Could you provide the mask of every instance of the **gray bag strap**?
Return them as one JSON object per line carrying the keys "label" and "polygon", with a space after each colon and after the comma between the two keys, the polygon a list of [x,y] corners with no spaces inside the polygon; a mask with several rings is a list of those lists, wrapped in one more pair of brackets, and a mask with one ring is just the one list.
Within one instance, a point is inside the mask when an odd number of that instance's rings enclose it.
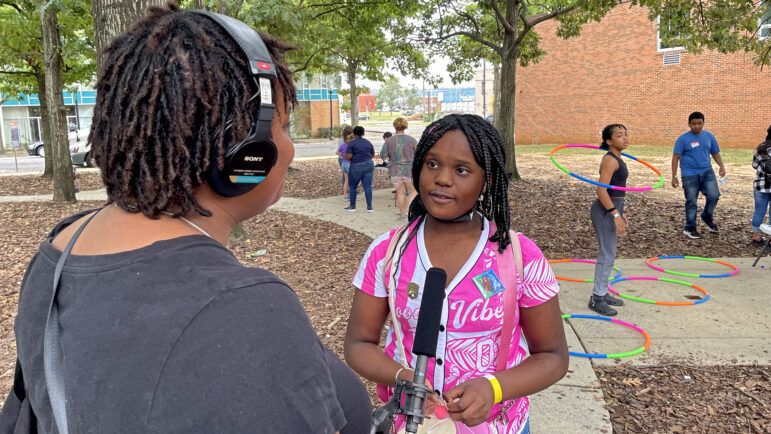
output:
{"label": "gray bag strap", "polygon": [[80,234],[93,217],[99,212],[97,211],[90,216],[77,230],[68,242],[57,263],[54,274],[53,287],[45,328],[43,356],[45,380],[55,423],[60,434],[68,434],[65,388],[63,373],[63,358],[59,338],[58,306],[56,300],[59,287],[61,274],[66,260]]}

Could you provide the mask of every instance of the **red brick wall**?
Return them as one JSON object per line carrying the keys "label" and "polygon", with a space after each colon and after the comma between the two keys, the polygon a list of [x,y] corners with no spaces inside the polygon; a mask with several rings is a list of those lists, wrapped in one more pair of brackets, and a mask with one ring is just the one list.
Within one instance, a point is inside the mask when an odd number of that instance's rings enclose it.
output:
{"label": "red brick wall", "polygon": [[766,130],[771,122],[771,67],[761,69],[753,65],[753,55],[743,53],[726,55],[706,51],[701,54],[681,53],[681,65],[663,66],[663,53],[657,53],[657,25],[647,19],[647,8],[631,7],[626,3],[616,7],[601,22],[586,24],[580,37],[564,40],[553,35],[557,23],[551,20],[535,27],[542,38],[541,45],[547,54],[541,63],[517,70],[516,121],[516,144],[547,143],[599,143],[601,128],[610,123],[622,123],[629,127],[632,145],[651,145],[672,146],[679,135],[688,130],[687,117],[693,111],[702,111],[706,118],[705,129],[714,133],[720,145],[726,147],[753,148],[765,138]]}

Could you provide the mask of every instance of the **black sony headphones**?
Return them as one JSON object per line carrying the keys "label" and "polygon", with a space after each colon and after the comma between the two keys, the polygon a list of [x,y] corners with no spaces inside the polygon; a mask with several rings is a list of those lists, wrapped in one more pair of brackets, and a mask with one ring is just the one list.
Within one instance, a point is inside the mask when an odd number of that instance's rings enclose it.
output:
{"label": "black sony headphones", "polygon": [[[257,32],[246,24],[232,17],[206,11],[192,10],[190,11],[210,18],[231,36],[248,60],[249,73],[254,81],[257,90],[250,100],[259,99],[259,106],[252,119],[252,124],[248,137],[238,143],[227,148],[224,158],[224,167],[221,171],[217,166],[217,156],[215,146],[212,151],[208,184],[217,194],[227,197],[233,197],[245,194],[265,179],[277,160],[277,149],[272,139],[271,126],[275,109],[272,98],[272,82],[277,79],[276,70],[266,46]],[[229,120],[223,134],[232,126]]]}

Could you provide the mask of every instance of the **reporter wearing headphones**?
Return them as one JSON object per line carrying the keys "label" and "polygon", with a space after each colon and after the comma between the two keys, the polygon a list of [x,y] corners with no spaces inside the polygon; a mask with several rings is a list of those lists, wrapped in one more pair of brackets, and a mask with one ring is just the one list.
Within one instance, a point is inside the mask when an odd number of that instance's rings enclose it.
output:
{"label": "reporter wearing headphones", "polygon": [[[89,139],[110,199],[103,209],[76,214],[56,225],[29,265],[23,282],[15,326],[19,370],[23,366],[22,396],[12,389],[9,400],[28,401],[40,432],[175,432],[356,433],[369,431],[371,408],[367,392],[356,375],[320,343],[296,295],[287,284],[266,270],[242,266],[225,246],[232,226],[263,212],[280,198],[284,176],[295,153],[288,132],[290,109],[296,101],[294,84],[283,55],[289,47],[267,35],[260,35],[240,21],[217,14],[181,9],[172,3],[150,9],[147,16],[108,47],[97,85],[97,101]],[[64,265],[57,285],[55,269],[63,255]]]}

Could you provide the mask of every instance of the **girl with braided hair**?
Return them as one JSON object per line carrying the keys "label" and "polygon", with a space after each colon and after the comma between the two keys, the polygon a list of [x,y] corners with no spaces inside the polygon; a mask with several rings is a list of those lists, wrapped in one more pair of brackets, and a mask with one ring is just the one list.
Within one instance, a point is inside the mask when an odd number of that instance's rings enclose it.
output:
{"label": "girl with braided hair", "polygon": [[[565,374],[568,366],[568,351],[563,330],[557,294],[559,287],[547,260],[532,241],[518,233],[513,240],[509,227],[508,184],[503,143],[496,129],[477,115],[449,115],[429,125],[417,145],[412,166],[412,176],[419,196],[411,203],[408,225],[379,236],[369,247],[353,280],[356,287],[345,343],[346,362],[362,376],[378,384],[378,396],[385,401],[390,399],[396,379],[413,380],[416,356],[411,352],[427,270],[433,266],[445,269],[447,278],[435,360],[429,361],[426,378],[434,390],[429,407],[444,406],[449,417],[441,420],[445,410],[437,412],[437,423],[445,425],[447,432],[500,433],[520,433],[529,431],[528,396],[553,384]],[[391,320],[384,351],[379,348],[381,330],[390,312]],[[504,343],[504,311],[511,312],[508,331],[513,338]],[[514,271],[515,256],[521,258],[522,272]],[[404,427],[404,418],[397,418],[397,429]],[[505,298],[514,304],[504,305]]]}
{"label": "girl with braided hair", "polygon": [[[15,325],[19,374],[23,365],[24,387],[13,387],[0,418],[0,428],[19,420],[36,420],[39,432],[104,432],[159,433],[222,432],[359,433],[368,431],[372,412],[367,392],[354,372],[322,345],[292,288],[269,271],[242,265],[226,247],[232,226],[262,212],[279,199],[283,180],[295,152],[287,131],[292,107],[296,102],[295,87],[283,55],[290,47],[267,35],[260,36],[271,61],[277,78],[255,78],[248,65],[251,60],[231,34],[259,48],[257,32],[233,18],[180,9],[173,3],[153,8],[126,33],[117,37],[106,50],[97,83],[97,102],[89,139],[107,191],[108,206],[71,216],[58,224],[43,242],[24,275]],[[277,152],[276,162],[264,180],[246,192],[231,198],[215,190],[212,169],[223,170],[226,150],[249,137],[254,117],[274,107],[269,131]],[[44,356],[51,356],[47,312],[51,305],[57,305],[59,345],[62,363],[51,365]],[[34,411],[33,419],[13,418],[12,408]],[[62,271],[57,290],[51,287],[58,269]],[[266,147],[265,140],[251,144]]]}
{"label": "girl with braided hair", "polygon": [[[590,216],[598,241],[598,254],[595,267],[592,294],[589,299],[588,308],[604,316],[615,316],[618,311],[610,306],[623,306],[623,300],[615,297],[608,293],[608,281],[615,261],[618,237],[625,235],[628,224],[627,216],[624,210],[625,198],[625,191],[598,186],[596,190],[598,198],[590,206]],[[602,142],[599,147],[607,152],[602,158],[599,170],[599,182],[608,185],[626,187],[628,172],[627,166],[621,157],[622,152],[629,147],[629,135],[628,130],[623,124],[609,124],[602,131]]]}

